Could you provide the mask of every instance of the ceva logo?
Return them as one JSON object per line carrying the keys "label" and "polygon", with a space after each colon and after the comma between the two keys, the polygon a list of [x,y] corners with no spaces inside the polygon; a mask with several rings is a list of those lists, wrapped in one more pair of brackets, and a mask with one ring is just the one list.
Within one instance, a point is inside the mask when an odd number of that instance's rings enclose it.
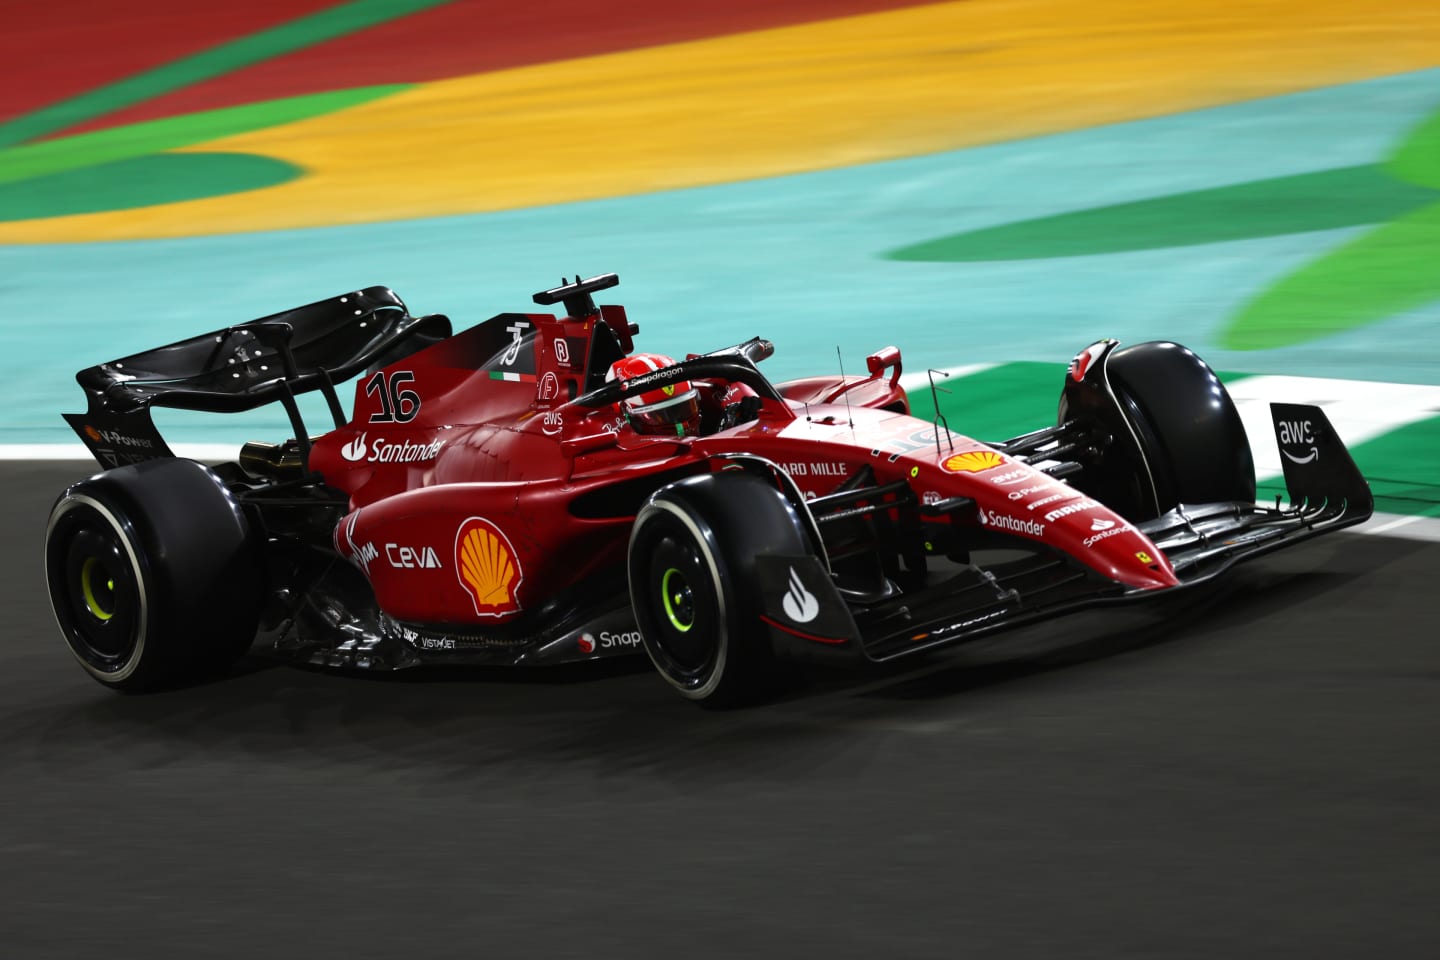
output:
{"label": "ceva logo", "polygon": [[344,445],[341,450],[343,458],[350,462],[357,462],[364,459],[368,452],[365,432]]}
{"label": "ceva logo", "polygon": [[794,567],[790,567],[789,587],[782,601],[782,608],[787,617],[797,623],[807,623],[815,619],[819,611],[818,600],[805,587]]}

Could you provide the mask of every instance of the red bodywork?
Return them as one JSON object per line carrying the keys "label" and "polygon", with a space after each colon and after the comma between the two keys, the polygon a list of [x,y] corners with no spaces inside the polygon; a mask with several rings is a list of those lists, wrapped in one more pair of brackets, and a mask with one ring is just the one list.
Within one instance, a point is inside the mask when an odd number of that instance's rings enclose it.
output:
{"label": "red bodywork", "polygon": [[[476,626],[505,624],[587,577],[623,564],[633,518],[644,498],[669,480],[723,466],[720,455],[742,453],[766,458],[787,471],[807,499],[826,495],[867,464],[880,484],[904,480],[923,504],[968,497],[976,508],[946,520],[1052,546],[1110,580],[1138,590],[1172,587],[1179,582],[1164,555],[1124,518],[1069,485],[977,441],[941,430],[906,413],[898,350],[891,346],[869,358],[869,378],[812,377],[777,385],[783,400],[762,396],[756,419],[702,436],[648,436],[637,433],[614,406],[594,410],[572,401],[596,385],[611,360],[633,348],[623,308],[608,306],[583,319],[505,313],[367,376],[358,384],[352,421],[315,441],[309,465],[350,497],[350,511],[335,528],[335,547],[368,576],[381,609],[399,621]],[[700,381],[701,394],[716,408],[754,392],[740,385]]]}

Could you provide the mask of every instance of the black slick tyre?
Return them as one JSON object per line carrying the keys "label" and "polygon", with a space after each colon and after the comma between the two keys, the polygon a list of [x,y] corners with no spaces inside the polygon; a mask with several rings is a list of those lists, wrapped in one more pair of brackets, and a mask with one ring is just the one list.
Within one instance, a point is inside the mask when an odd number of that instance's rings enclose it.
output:
{"label": "black slick tyre", "polygon": [[768,554],[800,555],[810,552],[799,516],[780,491],[754,475],[724,471],[689,478],[666,486],[651,497],[637,515],[629,544],[628,571],[632,606],[647,654],[663,678],[684,697],[713,707],[748,703],[775,692],[781,677],[761,614],[755,557]]}
{"label": "black slick tyre", "polygon": [[1244,426],[1233,401],[1220,380],[1199,356],[1177,343],[1158,341],[1138,344],[1115,351],[1108,361],[1107,372],[1115,397],[1134,431],[1146,463],[1136,465],[1138,473],[1148,472],[1148,486],[1154,491],[1152,516],[1167,512],[1178,504],[1226,501],[1254,502],[1256,485],[1253,458]]}
{"label": "black slick tyre", "polygon": [[56,620],[69,649],[90,677],[111,688],[132,693],[194,682],[223,670],[244,653],[255,636],[263,590],[261,551],[246,516],[217,477],[203,465],[188,460],[164,459],[113,469],[73,485],[60,496],[50,514],[45,540],[45,566],[48,590]]}

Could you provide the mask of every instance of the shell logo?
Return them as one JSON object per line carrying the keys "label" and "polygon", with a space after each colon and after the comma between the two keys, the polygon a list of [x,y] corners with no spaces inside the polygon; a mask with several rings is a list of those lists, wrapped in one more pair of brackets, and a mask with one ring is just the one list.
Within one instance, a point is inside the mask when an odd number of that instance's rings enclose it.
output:
{"label": "shell logo", "polygon": [[89,439],[93,441],[100,441],[102,437],[99,431],[92,426],[86,425],[84,428],[84,432]]}
{"label": "shell logo", "polygon": [[956,454],[943,461],[942,468],[948,472],[955,473],[979,473],[1002,465],[1006,462],[1001,455],[993,451],[984,450]]}
{"label": "shell logo", "polygon": [[513,546],[505,535],[495,524],[481,517],[471,517],[462,523],[457,532],[455,544],[455,566],[460,584],[471,597],[477,615],[483,617],[499,617],[521,610],[517,595],[523,577]]}

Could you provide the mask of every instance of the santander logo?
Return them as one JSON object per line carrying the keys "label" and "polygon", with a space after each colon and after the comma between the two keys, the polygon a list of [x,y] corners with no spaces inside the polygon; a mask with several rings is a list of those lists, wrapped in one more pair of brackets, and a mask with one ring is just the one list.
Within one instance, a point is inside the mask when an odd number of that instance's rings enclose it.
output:
{"label": "santander logo", "polygon": [[808,623],[818,615],[819,609],[818,600],[804,586],[795,569],[790,567],[789,588],[782,600],[782,608],[787,617],[797,623]]}
{"label": "santander logo", "polygon": [[342,447],[341,452],[344,459],[350,462],[357,462],[365,458],[368,451],[365,432],[361,434]]}
{"label": "santander logo", "polygon": [[388,440],[382,436],[367,445],[367,435],[363,433],[342,446],[341,455],[348,462],[391,463],[415,463],[434,460],[439,454],[447,441],[436,439],[427,442],[413,442],[409,440]]}

